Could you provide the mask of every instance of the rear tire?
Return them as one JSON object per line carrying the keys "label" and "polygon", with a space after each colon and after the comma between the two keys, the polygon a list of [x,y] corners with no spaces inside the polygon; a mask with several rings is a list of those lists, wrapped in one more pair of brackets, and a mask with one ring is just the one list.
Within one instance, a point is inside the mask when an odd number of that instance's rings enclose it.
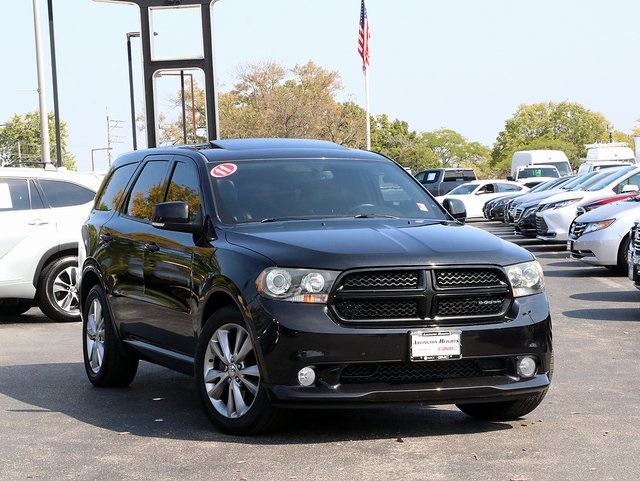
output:
{"label": "rear tire", "polygon": [[121,387],[128,386],[133,380],[136,374],[139,362],[138,358],[132,355],[121,343],[114,329],[104,291],[101,286],[97,285],[92,287],[87,296],[84,308],[82,333],[83,337],[83,354],[85,370],[91,383],[99,387]]}
{"label": "rear tire", "polygon": [[468,415],[482,420],[501,421],[515,420],[528,414],[538,407],[546,395],[546,390],[545,392],[533,394],[522,398],[509,401],[479,403],[459,404],[456,405],[461,411]]}
{"label": "rear tire", "polygon": [[273,426],[277,420],[277,410],[271,406],[261,382],[260,370],[252,338],[240,313],[236,308],[227,306],[215,312],[207,321],[199,339],[196,354],[196,378],[197,388],[207,414],[211,420],[221,431],[236,435],[247,435],[265,432]]}
{"label": "rear tire", "polygon": [[73,322],[81,320],[79,307],[77,278],[78,268],[76,256],[66,256],[55,260],[46,266],[42,272],[37,287],[36,300],[39,307],[46,316],[58,322]]}

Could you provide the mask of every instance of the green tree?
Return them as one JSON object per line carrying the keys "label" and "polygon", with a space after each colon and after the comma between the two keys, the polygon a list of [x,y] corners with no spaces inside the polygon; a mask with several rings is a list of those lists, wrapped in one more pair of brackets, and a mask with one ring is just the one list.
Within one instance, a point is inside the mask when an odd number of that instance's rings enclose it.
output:
{"label": "green tree", "polygon": [[[340,102],[336,99],[343,89],[339,74],[325,69],[310,61],[288,70],[275,62],[254,63],[241,68],[237,71],[237,80],[230,91],[218,93],[218,110],[221,135],[226,138],[266,137],[292,137],[325,139],[351,148],[366,148],[366,111],[351,101]],[[410,130],[407,123],[398,119],[391,121],[385,114],[371,118],[371,139],[372,149],[388,156],[415,172],[428,167],[455,166],[470,166],[480,172],[490,172],[490,150],[476,142],[469,142],[461,135],[451,130],[443,129],[432,133],[422,134]],[[199,86],[194,85],[195,102],[191,102],[191,91],[184,92],[187,123],[193,118],[192,109],[196,109],[195,117],[198,131],[203,132],[205,127],[204,92]],[[160,142],[166,144],[183,143],[182,118],[173,123],[164,123],[166,118],[161,118]],[[176,107],[181,107],[182,91],[171,98],[171,103]],[[206,138],[196,138],[199,143]]]}
{"label": "green tree", "polygon": [[[9,165],[21,162],[41,162],[40,127],[40,112],[34,111],[21,116],[17,114],[4,123],[4,127],[0,129],[0,164]],[[67,127],[65,122],[60,122],[63,166],[71,170],[76,170],[75,157],[68,152],[66,140],[67,136]],[[55,126],[53,113],[48,113],[48,120],[49,135],[52,140],[50,148],[51,163],[57,164],[55,142]]]}
{"label": "green tree", "polygon": [[440,166],[437,157],[417,132],[409,130],[408,123],[397,119],[393,121],[389,121],[387,115],[383,114],[372,119],[371,126],[371,144],[372,150],[377,151],[395,160],[405,167],[410,168],[412,172],[416,172],[425,168]]}
{"label": "green tree", "polygon": [[498,169],[505,171],[509,170],[511,155],[517,150],[552,149],[564,150],[575,168],[586,152],[585,144],[608,141],[607,120],[602,114],[590,111],[578,103],[564,101],[559,103],[547,102],[532,104],[522,104],[511,118],[506,121],[504,130],[499,133],[492,152],[492,165]]}
{"label": "green tree", "polygon": [[421,134],[423,139],[427,145],[433,152],[442,167],[469,167],[476,168],[490,161],[491,157],[489,148],[477,142],[470,142],[463,136],[454,130],[448,129],[440,129],[435,131]]}

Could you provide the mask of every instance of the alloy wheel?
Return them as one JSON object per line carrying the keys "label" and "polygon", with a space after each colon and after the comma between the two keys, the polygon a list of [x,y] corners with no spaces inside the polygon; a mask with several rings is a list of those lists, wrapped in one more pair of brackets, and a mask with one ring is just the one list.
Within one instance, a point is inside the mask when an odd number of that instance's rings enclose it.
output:
{"label": "alloy wheel", "polygon": [[75,314],[79,312],[79,306],[77,278],[78,269],[74,266],[70,266],[59,272],[54,279],[52,289],[53,299],[61,310],[71,314]]}
{"label": "alloy wheel", "polygon": [[105,322],[100,301],[94,297],[91,302],[86,324],[86,354],[89,365],[94,374],[98,374],[103,364],[105,345]]}
{"label": "alloy wheel", "polygon": [[253,345],[247,330],[236,324],[225,324],[216,330],[209,340],[203,362],[203,369],[205,388],[209,400],[216,411],[221,415],[227,418],[240,418],[249,411],[259,391],[260,381],[260,376]]}

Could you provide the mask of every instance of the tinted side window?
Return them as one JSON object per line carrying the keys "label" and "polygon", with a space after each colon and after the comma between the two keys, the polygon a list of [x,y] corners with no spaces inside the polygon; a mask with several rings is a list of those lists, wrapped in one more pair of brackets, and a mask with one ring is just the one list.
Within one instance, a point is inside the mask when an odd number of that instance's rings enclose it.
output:
{"label": "tinted side window", "polygon": [[10,179],[0,179],[0,211],[23,210],[30,210],[29,191],[26,179]]}
{"label": "tinted side window", "polygon": [[191,223],[195,221],[200,210],[200,202],[199,181],[197,171],[194,165],[178,162],[175,168],[170,181],[166,201],[182,201],[187,203],[189,207],[189,215]]}
{"label": "tinted side window", "polygon": [[125,214],[139,219],[150,220],[153,212],[153,207],[158,203],[162,202],[164,198],[164,193],[163,184],[168,165],[168,161],[151,161],[146,163],[136,181],[131,191]]}
{"label": "tinted side window", "polygon": [[628,185],[634,185],[640,187],[640,174],[637,174],[630,177],[622,182],[613,189],[617,193],[622,193],[625,186]]}
{"label": "tinted side window", "polygon": [[51,207],[64,207],[68,206],[81,205],[91,201],[96,193],[89,189],[79,185],[64,181],[42,179],[39,181],[46,199]]}
{"label": "tinted side window", "polygon": [[127,164],[113,171],[96,201],[94,209],[102,211],[112,211],[116,209],[119,200],[123,194],[129,180],[133,174],[138,164]]}
{"label": "tinted side window", "polygon": [[31,209],[44,209],[45,206],[39,191],[37,188],[34,180],[29,180],[29,186],[31,201]]}

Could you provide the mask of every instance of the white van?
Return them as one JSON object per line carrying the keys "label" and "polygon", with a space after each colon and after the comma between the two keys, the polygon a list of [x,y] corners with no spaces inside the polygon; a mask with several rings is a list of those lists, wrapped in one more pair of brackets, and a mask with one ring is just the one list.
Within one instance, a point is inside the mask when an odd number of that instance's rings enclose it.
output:
{"label": "white van", "polygon": [[633,165],[629,162],[622,162],[616,161],[603,160],[599,161],[586,161],[581,163],[577,172],[579,175],[608,168],[625,166],[628,165]]}
{"label": "white van", "polygon": [[636,160],[633,150],[624,142],[613,142],[609,143],[586,144],[587,152],[586,158],[580,160],[589,162],[610,161],[625,162],[635,164]]}
{"label": "white van", "polygon": [[572,174],[572,169],[569,160],[564,152],[557,150],[530,150],[526,151],[518,151],[513,153],[511,168],[511,177],[514,179],[519,168],[539,164],[552,165],[556,167],[560,175],[563,176]]}

